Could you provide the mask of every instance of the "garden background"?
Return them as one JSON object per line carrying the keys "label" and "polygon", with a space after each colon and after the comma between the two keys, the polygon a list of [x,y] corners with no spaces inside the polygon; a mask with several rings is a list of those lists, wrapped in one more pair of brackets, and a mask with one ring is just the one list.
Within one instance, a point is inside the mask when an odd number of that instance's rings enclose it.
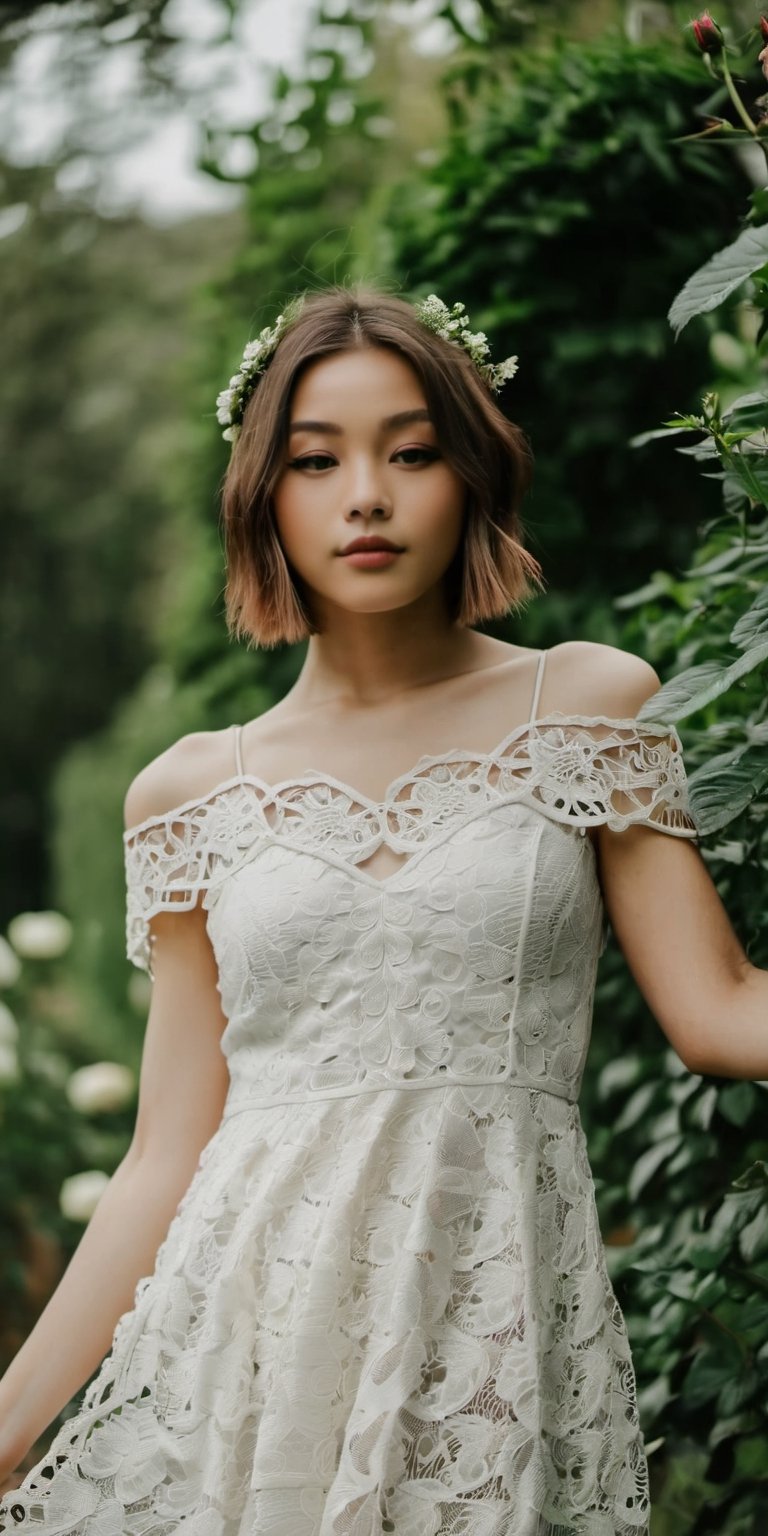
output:
{"label": "garden background", "polygon": [[[705,827],[700,848],[750,959],[768,966],[768,711],[766,707],[768,534],[762,276],[746,279],[675,333],[667,311],[690,274],[737,237],[749,208],[762,228],[766,157],[746,132],[700,133],[718,119],[739,128],[732,100],[696,45],[687,5],[606,1],[309,1],[292,16],[303,42],[292,65],[263,70],[266,104],[236,125],[217,122],[206,93],[176,66],[189,9],[170,0],[67,0],[40,6],[9,0],[0,19],[0,70],[11,89],[29,38],[54,35],[56,87],[67,95],[70,119],[55,154],[23,161],[1,150],[0,295],[6,349],[0,388],[0,644],[4,731],[0,798],[0,1372],[40,1312],[130,1136],[149,984],[125,959],[121,804],[133,774],[181,734],[250,718],[282,696],[302,664],[303,648],[252,652],[226,639],[217,495],[227,460],[214,402],[252,337],[298,288],[358,278],[466,304],[474,328],[488,331],[496,358],[517,352],[521,366],[502,403],[532,438],[535,484],[523,510],[528,544],[544,566],[547,594],[487,632],[536,648],[578,636],[623,647],[650,660],[665,683],[697,667],[728,682],[684,697],[676,715]],[[768,1085],[694,1076],[673,1054],[612,941],[602,960],[582,1107],[612,1279],[630,1332],[652,1477],[653,1536],[763,1536],[768,1526]],[[163,221],[102,206],[114,126],[85,83],[107,71],[129,49],[136,73],[135,113],[182,109],[197,133],[199,173],[231,191],[229,207]],[[722,3],[714,11],[729,40],[739,92],[754,118],[762,90],[760,15],[755,5]],[[720,415],[747,395],[753,472],[749,494],[719,429]],[[205,48],[226,50],[261,0],[210,0],[217,21]],[[701,430],[666,442],[661,422],[691,412]],[[734,671],[734,646],[753,659]]]}

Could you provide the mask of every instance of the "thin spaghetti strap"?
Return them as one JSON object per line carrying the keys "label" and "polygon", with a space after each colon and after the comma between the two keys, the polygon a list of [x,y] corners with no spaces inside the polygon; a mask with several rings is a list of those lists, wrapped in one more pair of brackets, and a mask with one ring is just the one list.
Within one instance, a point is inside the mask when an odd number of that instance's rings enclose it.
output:
{"label": "thin spaghetti strap", "polygon": [[539,656],[535,680],[533,696],[531,704],[529,719],[528,724],[534,721],[538,705],[546,658],[546,651],[542,650]]}
{"label": "thin spaghetti strap", "polygon": [[235,755],[236,773],[241,776],[243,775],[242,749],[241,745],[242,729],[242,724],[233,725],[235,745]]}

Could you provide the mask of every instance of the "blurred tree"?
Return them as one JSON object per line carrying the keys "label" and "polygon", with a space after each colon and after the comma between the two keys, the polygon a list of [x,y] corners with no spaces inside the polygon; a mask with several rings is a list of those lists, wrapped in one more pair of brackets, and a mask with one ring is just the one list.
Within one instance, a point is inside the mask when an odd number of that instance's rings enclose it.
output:
{"label": "blurred tree", "polygon": [[[145,92],[152,85],[166,89],[173,85],[175,74],[175,50],[179,40],[177,8],[173,0],[143,0],[128,7],[124,0],[4,0],[0,17],[0,71],[10,65],[18,48],[30,37],[44,30],[58,30],[67,38],[72,56],[80,54],[79,43],[90,53],[95,46],[103,53],[130,41],[142,61]],[[219,0],[222,19],[222,42],[230,35],[233,17],[238,8],[238,0]],[[170,22],[165,13],[171,10]]]}
{"label": "blurred tree", "polygon": [[169,514],[162,487],[167,465],[179,453],[182,405],[171,383],[171,369],[184,369],[184,319],[187,296],[215,268],[222,239],[240,234],[238,215],[157,230],[133,218],[102,220],[87,203],[58,193],[55,166],[31,170],[0,164],[3,203],[18,219],[0,242],[0,303],[4,318],[5,366],[0,383],[0,666],[5,733],[0,775],[0,920],[46,900],[48,816],[45,799],[52,767],[69,745],[101,728],[119,699],[145,671],[155,645],[157,579],[170,554],[157,537]]}
{"label": "blurred tree", "polygon": [[[3,11],[0,17],[0,32],[10,34],[13,41],[18,38],[22,30],[21,24],[30,21],[43,11],[68,12],[67,19],[72,26],[105,29],[125,20],[126,5],[123,0],[91,0],[83,6],[82,0],[3,0]],[[141,4],[132,6],[133,35],[149,40],[164,37],[165,14],[173,0],[142,0]]]}

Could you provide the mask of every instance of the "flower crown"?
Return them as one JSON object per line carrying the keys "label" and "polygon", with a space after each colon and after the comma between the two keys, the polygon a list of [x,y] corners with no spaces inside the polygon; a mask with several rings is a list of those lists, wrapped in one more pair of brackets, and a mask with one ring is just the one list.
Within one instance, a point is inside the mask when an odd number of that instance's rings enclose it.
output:
{"label": "flower crown", "polygon": [[[217,396],[217,420],[225,429],[221,436],[234,444],[240,433],[245,407],[262,373],[286,331],[298,317],[304,305],[304,296],[300,295],[289,303],[273,324],[262,329],[258,337],[247,343],[238,372],[230,378],[229,386]],[[435,294],[431,294],[414,305],[418,317],[429,330],[450,343],[464,348],[489,389],[495,393],[517,372],[518,355],[510,356],[495,365],[487,361],[490,349],[485,332],[472,332],[464,304],[456,301],[451,309]]]}

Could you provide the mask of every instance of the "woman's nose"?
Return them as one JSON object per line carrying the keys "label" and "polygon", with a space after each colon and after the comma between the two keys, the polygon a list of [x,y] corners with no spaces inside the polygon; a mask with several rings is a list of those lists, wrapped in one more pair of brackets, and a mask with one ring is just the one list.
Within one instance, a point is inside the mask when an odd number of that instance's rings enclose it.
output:
{"label": "woman's nose", "polygon": [[352,470],[347,489],[347,503],[349,509],[367,514],[376,511],[387,511],[391,509],[391,499],[385,486],[380,468],[367,462],[357,466]]}

